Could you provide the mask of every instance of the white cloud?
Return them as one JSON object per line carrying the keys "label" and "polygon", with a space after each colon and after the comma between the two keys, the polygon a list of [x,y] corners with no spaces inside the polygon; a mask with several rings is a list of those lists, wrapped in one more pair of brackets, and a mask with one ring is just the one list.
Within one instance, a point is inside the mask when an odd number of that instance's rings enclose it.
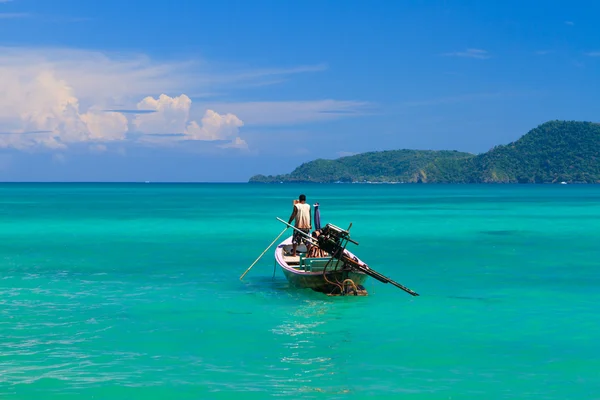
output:
{"label": "white cloud", "polygon": [[85,140],[111,141],[114,140],[123,140],[128,129],[128,123],[127,119],[123,114],[116,112],[112,112],[108,113],[100,111],[91,111],[81,116],[82,121],[85,123],[89,133]]}
{"label": "white cloud", "polygon": [[80,113],[80,105],[72,87],[64,80],[57,77],[54,71],[42,69],[30,74],[11,68],[0,62],[0,93],[4,93],[0,100],[0,125],[9,127],[9,134],[0,137],[0,147],[13,147],[21,149],[29,147],[42,146],[53,148],[64,148],[70,143],[83,142],[94,140],[106,141],[124,139],[127,128],[127,119],[120,113],[105,113],[91,108],[85,113]]}
{"label": "white cloud", "polygon": [[182,95],[172,98],[162,93],[156,100],[150,96],[145,98],[137,104],[137,109],[142,110],[151,110],[157,112],[151,113],[139,114],[134,119],[133,123],[137,131],[149,134],[164,134],[183,133],[189,118],[189,112],[192,101],[188,96]]}
{"label": "white cloud", "polygon": [[[230,113],[223,115],[221,115],[212,110],[207,110],[201,121],[201,125],[197,125],[196,121],[191,121],[186,130],[186,139],[191,140],[216,140],[239,139],[237,136],[238,130],[244,123],[235,115]],[[235,142],[239,145],[244,141],[239,141]]]}
{"label": "white cloud", "polygon": [[[235,139],[238,127],[242,126],[241,120],[231,114],[220,115],[207,113],[200,124],[189,120],[191,100],[188,96],[170,97],[164,94],[155,99],[147,94],[170,92],[186,88],[195,92],[202,91],[202,84],[194,85],[189,82],[209,81],[193,70],[190,63],[168,64],[157,64],[142,56],[115,56],[111,58],[102,53],[85,51],[60,49],[46,49],[0,48],[0,133],[0,147],[23,149],[34,147],[65,148],[72,143],[121,141],[126,140],[128,131],[128,115],[119,111],[105,113],[104,109],[116,109],[143,99],[138,105],[138,109],[151,109],[157,112],[134,118],[134,125],[139,131],[151,133],[153,129],[187,134],[187,139],[200,140],[228,137]],[[231,81],[240,81],[246,78],[232,75]],[[220,82],[227,83],[226,75],[221,73]]]}
{"label": "white cloud", "polygon": [[[199,61],[160,63],[138,54],[126,54],[57,48],[0,47],[0,147],[10,147],[23,150],[33,148],[66,149],[72,144],[83,143],[94,145],[136,140],[164,145],[171,145],[185,141],[228,141],[220,147],[246,148],[247,144],[239,135],[239,129],[245,125],[274,125],[320,121],[361,114],[366,103],[331,100],[271,102],[196,103],[192,104],[192,97],[208,97],[213,92],[226,92],[278,82],[293,74],[321,71],[327,67],[320,65],[248,70],[233,70],[222,65],[213,66]],[[150,113],[131,113],[131,110],[150,110]],[[160,138],[157,134],[171,134]]]}
{"label": "white cloud", "polygon": [[[163,94],[157,98],[147,97],[137,104],[138,110],[151,110],[156,112],[136,115],[133,124],[138,132],[150,135],[172,135],[170,140],[197,140],[206,141],[231,140],[230,147],[242,148],[247,146],[246,142],[237,136],[239,128],[243,126],[243,122],[235,115],[230,113],[222,115],[210,109],[206,111],[200,123],[190,119],[190,110],[192,103],[191,99],[184,94],[173,98]],[[166,139],[158,139],[163,141]]]}
{"label": "white cloud", "polygon": [[486,50],[470,48],[465,51],[453,52],[441,54],[444,56],[463,57],[468,58],[483,59],[487,59],[491,57],[489,53]]}
{"label": "white cloud", "polygon": [[144,55],[134,54],[114,54],[91,51],[59,48],[40,48],[0,47],[0,81],[18,78],[29,80],[43,73],[52,73],[56,78],[65,82],[74,91],[74,95],[85,105],[100,104],[107,107],[118,106],[122,104],[134,104],[144,96],[165,93],[191,91],[198,92],[202,90],[207,82],[194,68],[198,65],[190,62],[168,63],[156,63]]}

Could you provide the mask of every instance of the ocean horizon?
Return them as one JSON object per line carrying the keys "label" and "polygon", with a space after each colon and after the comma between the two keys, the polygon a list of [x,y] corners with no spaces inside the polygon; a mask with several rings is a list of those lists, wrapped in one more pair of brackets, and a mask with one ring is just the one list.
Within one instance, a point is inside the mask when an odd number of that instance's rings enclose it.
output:
{"label": "ocean horizon", "polygon": [[[600,392],[599,326],[596,322],[599,294],[600,186],[589,184],[250,184],[246,182],[141,182],[0,182],[0,388],[1,399],[199,399],[288,397],[306,399],[360,399],[368,397],[414,399],[592,399]],[[377,271],[421,294],[416,298],[391,285],[368,278],[366,297],[331,297],[305,289],[292,288],[274,262],[272,247],[240,282],[240,276],[285,227],[276,218],[287,219],[300,192],[306,194],[308,204],[320,203],[322,224],[352,225],[351,235],[360,245],[349,248]]]}
{"label": "ocean horizon", "polygon": [[[261,182],[235,181],[146,181],[128,180],[126,181],[0,181],[0,185],[5,184],[102,184],[236,184],[265,185],[415,185],[419,186],[423,185],[428,186],[476,186],[480,185],[485,186],[495,185],[504,186],[508,185],[525,186],[546,186],[561,185],[563,182],[525,183],[502,183],[498,182],[480,183],[455,183],[433,182],[378,182],[374,181],[370,182],[296,182],[292,183],[288,182],[265,183]],[[576,182],[568,183],[564,182],[569,185],[597,185],[600,183]]]}

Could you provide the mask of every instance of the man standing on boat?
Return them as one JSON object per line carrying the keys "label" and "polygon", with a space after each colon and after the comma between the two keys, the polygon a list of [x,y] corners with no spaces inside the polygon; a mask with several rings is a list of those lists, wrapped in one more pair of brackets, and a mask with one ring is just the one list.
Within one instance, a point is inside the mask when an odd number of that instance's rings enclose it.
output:
{"label": "man standing on boat", "polygon": [[[292,214],[288,222],[290,225],[295,218],[295,228],[303,232],[308,236],[312,227],[311,212],[310,205],[306,203],[306,195],[300,194],[298,203],[294,204],[294,208]],[[298,244],[303,243],[307,244],[307,237],[296,230],[294,230],[292,242],[293,243],[292,256],[295,257]]]}

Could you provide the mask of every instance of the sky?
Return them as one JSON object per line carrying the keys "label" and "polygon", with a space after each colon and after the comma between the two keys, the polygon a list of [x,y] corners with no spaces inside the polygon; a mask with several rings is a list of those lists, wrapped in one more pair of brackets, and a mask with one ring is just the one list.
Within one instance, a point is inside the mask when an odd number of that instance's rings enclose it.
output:
{"label": "sky", "polygon": [[457,150],[481,154],[496,145],[510,143],[549,119],[599,121],[600,103],[600,27],[596,17],[600,12],[600,1],[450,1],[380,1],[180,0],[162,1],[0,0],[0,181],[81,181],[246,182],[253,174],[287,174],[302,163],[319,158],[332,159],[361,152],[400,149]]}

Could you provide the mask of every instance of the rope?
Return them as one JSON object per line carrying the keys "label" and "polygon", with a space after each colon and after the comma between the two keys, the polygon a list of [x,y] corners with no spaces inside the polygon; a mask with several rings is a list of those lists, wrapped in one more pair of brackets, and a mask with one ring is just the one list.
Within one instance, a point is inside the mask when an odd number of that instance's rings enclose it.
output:
{"label": "rope", "polygon": [[[346,247],[348,243],[347,241],[344,245],[344,246],[340,252],[338,253],[342,256],[344,256],[345,250],[346,252]],[[339,279],[338,281],[336,276],[336,282],[343,286],[343,282],[339,282]],[[348,273],[346,273],[346,278],[348,275]],[[345,267],[345,262],[344,265]]]}
{"label": "rope", "polygon": [[355,296],[359,295],[358,294],[358,289],[356,285],[353,281],[354,280],[347,278],[349,279],[345,279],[342,283],[344,285],[349,282],[352,286],[353,287],[355,292]]}
{"label": "rope", "polygon": [[[340,294],[343,294],[344,290],[343,287],[343,283],[339,281],[336,276],[336,282],[333,282],[329,281],[326,275],[326,271],[328,266],[334,258],[334,254],[332,254],[330,259],[325,266],[323,271],[323,275],[326,282],[330,284],[335,286],[340,289]],[[347,242],[342,249],[340,253],[343,255],[345,251],[347,244]],[[336,259],[336,263],[340,261],[341,260]],[[333,294],[334,289],[329,294]],[[335,269],[337,270],[337,264]]]}
{"label": "rope", "polygon": [[331,259],[325,266],[323,271],[323,275],[326,282],[330,284],[335,286],[330,293],[332,295],[336,287],[340,289],[340,293],[343,293],[343,286],[338,283],[332,282],[327,278],[327,274],[326,273],[327,267],[331,261]]}

